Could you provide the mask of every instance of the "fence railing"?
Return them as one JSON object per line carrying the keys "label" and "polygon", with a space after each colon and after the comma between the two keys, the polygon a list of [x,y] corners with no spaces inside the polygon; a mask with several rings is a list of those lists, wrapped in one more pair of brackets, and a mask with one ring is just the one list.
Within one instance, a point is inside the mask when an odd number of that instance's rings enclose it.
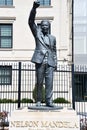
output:
{"label": "fence railing", "polygon": [[[34,64],[33,64],[29,62],[0,62],[0,82],[0,105],[1,105],[0,109],[3,110],[7,110],[11,111],[20,107],[28,106],[29,104],[32,105],[33,105],[35,101],[34,100],[33,93],[36,83],[35,68]],[[70,107],[71,107],[72,103],[72,66],[70,65],[58,65],[57,69],[58,70],[54,72],[54,76],[53,91],[53,101],[56,103],[54,104],[59,104],[63,106]],[[44,85],[42,86],[45,86],[45,82]]]}
{"label": "fence railing", "polygon": [[[10,112],[16,109],[23,107],[28,107],[29,105],[33,105],[35,104],[35,100],[33,96],[34,89],[36,84],[35,67],[31,62],[23,62],[7,61],[5,62],[0,62],[0,111],[4,111],[3,110]],[[57,67],[57,71],[54,72],[53,94],[53,100],[55,103],[55,105],[59,105],[65,107],[75,107],[75,109],[80,116],[81,114],[81,118],[87,117],[87,98],[86,94],[87,90],[87,71],[86,66],[83,67],[79,65],[77,68],[77,66],[67,65],[58,65]],[[45,87],[45,83],[43,86]]]}

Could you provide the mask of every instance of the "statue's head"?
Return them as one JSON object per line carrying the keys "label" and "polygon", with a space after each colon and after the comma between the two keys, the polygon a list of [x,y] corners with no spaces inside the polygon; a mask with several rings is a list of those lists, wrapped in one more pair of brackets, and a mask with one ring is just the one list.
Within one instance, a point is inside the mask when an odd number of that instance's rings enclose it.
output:
{"label": "statue's head", "polygon": [[47,20],[42,20],[41,23],[41,27],[43,34],[48,34],[50,25],[50,22]]}

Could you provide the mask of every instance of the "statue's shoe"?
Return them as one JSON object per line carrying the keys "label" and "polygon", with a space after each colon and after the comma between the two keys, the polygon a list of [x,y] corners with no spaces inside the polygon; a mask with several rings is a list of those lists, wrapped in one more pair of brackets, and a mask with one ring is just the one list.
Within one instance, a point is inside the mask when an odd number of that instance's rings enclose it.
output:
{"label": "statue's shoe", "polygon": [[47,103],[46,106],[49,107],[54,107],[56,106],[52,103]]}
{"label": "statue's shoe", "polygon": [[41,105],[41,102],[37,102],[36,105],[38,107],[42,106]]}

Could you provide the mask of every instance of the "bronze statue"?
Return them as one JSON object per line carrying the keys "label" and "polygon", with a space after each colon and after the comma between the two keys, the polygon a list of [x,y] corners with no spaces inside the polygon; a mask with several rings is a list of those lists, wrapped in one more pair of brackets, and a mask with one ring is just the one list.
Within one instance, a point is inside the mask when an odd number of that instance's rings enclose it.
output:
{"label": "bronze statue", "polygon": [[41,99],[42,95],[41,91],[42,89],[44,77],[45,79],[45,96],[46,106],[50,107],[54,107],[52,100],[53,92],[53,73],[56,68],[57,70],[57,62],[56,45],[56,38],[48,33],[49,31],[50,22],[47,20],[45,20],[41,21],[41,28],[40,30],[36,24],[35,25],[35,21],[36,9],[40,6],[40,2],[39,1],[35,1],[33,4],[32,10],[31,10],[28,22],[29,25],[35,39],[36,45],[36,46],[33,56],[31,60],[34,64],[35,63],[36,70],[37,84],[37,101],[36,106],[40,107],[41,103]]}

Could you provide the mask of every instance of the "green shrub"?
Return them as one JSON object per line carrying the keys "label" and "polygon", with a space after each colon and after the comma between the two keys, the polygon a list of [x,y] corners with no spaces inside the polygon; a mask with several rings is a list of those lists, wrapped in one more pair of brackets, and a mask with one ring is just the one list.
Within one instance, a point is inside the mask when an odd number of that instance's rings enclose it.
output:
{"label": "green shrub", "polygon": [[[37,84],[35,84],[35,86],[33,90],[33,98],[36,103],[37,101]],[[42,101],[40,102],[44,103],[45,101],[45,89],[43,85],[42,88]]]}
{"label": "green shrub", "polygon": [[[5,99],[0,99],[0,103],[18,103],[18,99],[14,100],[10,99],[3,98]],[[21,103],[33,103],[33,100],[31,99],[23,98],[21,101]]]}
{"label": "green shrub", "polygon": [[14,103],[18,103],[18,99],[14,100],[13,104]]}
{"label": "green shrub", "polygon": [[0,99],[0,103],[2,103],[2,99]]}
{"label": "green shrub", "polygon": [[32,99],[24,98],[21,100],[21,103],[33,103],[33,100]]}
{"label": "green shrub", "polygon": [[0,99],[0,103],[13,103],[13,100],[12,99],[8,99],[4,98],[5,99]]}
{"label": "green shrub", "polygon": [[55,103],[71,103],[69,101],[64,98],[57,98],[52,101]]}

